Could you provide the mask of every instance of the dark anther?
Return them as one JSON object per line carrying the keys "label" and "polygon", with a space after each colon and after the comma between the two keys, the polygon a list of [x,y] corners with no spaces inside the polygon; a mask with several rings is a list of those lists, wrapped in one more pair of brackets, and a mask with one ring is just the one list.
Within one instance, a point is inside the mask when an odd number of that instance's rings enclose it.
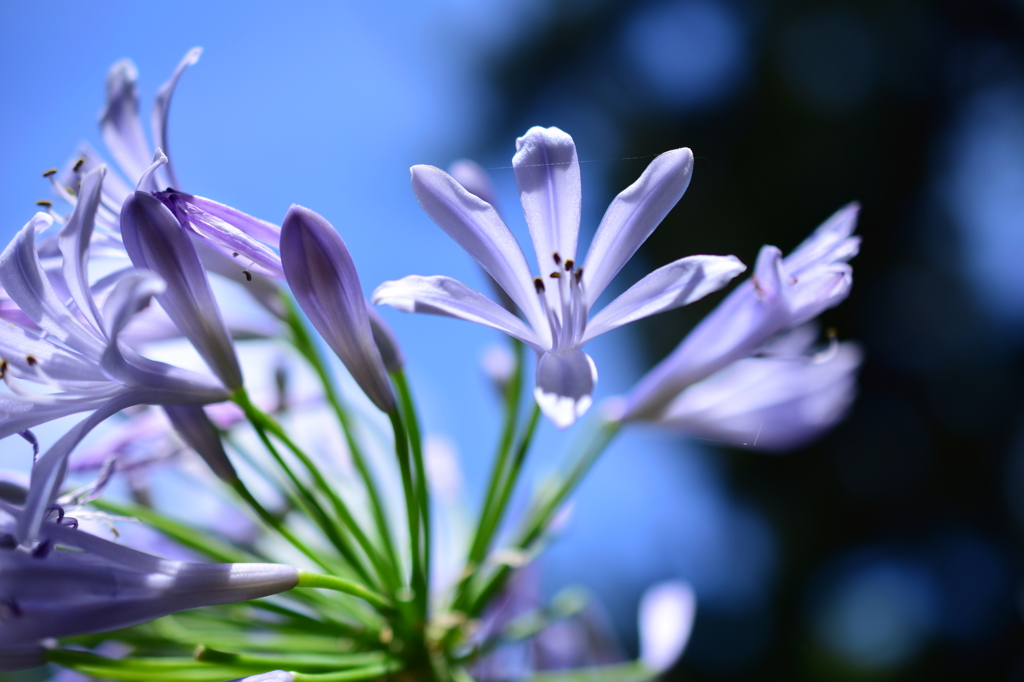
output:
{"label": "dark anther", "polygon": [[6,533],[4,534],[0,534],[0,549],[14,549],[18,544],[16,539],[13,534]]}
{"label": "dark anther", "polygon": [[46,517],[48,518],[50,514],[54,511],[56,511],[58,515],[56,521],[59,525],[64,518],[65,513],[62,507],[58,505],[52,505],[46,509]]}
{"label": "dark anther", "polygon": [[574,268],[574,261],[570,259],[565,261],[565,270],[571,272]]}
{"label": "dark anther", "polygon": [[67,526],[73,529],[77,530],[79,526],[79,522],[76,518],[67,516],[63,520],[59,521],[60,525]]}
{"label": "dark anther", "polygon": [[2,359],[4,360],[0,360],[0,379],[4,378],[8,367],[8,363],[6,359]]}
{"label": "dark anther", "polygon": [[43,172],[43,177],[50,177],[56,174],[59,171],[55,168],[51,168]]}
{"label": "dark anther", "polygon": [[73,167],[73,172],[79,172],[85,163],[85,157],[80,157],[75,163]]}
{"label": "dark anther", "polygon": [[560,265],[561,263],[561,258],[557,252],[553,253],[553,258],[556,265]]}
{"label": "dark anther", "polygon": [[252,277],[251,273],[247,270],[243,270],[243,274],[245,275],[247,281],[251,282],[252,281]]}
{"label": "dark anther", "polygon": [[535,291],[539,294],[545,292],[545,286],[543,281],[540,277],[536,277],[534,280]]}
{"label": "dark anther", "polygon": [[26,362],[30,367],[34,367],[40,363],[33,355],[26,355]]}
{"label": "dark anther", "polygon": [[36,206],[44,207],[48,208],[53,206],[53,202],[52,202],[48,200],[40,200],[36,201]]}
{"label": "dark anther", "polygon": [[576,271],[575,276],[575,280],[577,284],[581,281],[583,273],[583,268],[581,267]]}
{"label": "dark anther", "polygon": [[555,279],[557,279],[561,277],[561,273],[556,271],[557,272],[554,272],[550,273],[549,277]]}
{"label": "dark anther", "polygon": [[238,257],[239,255],[239,253],[237,252],[233,252],[232,255],[232,257]]}
{"label": "dark anther", "polygon": [[73,196],[77,196],[76,190],[70,187],[65,187],[66,192],[71,195]]}
{"label": "dark anther", "polygon": [[32,551],[32,557],[41,559],[46,558],[50,554],[54,547],[52,540],[47,539],[36,546]]}

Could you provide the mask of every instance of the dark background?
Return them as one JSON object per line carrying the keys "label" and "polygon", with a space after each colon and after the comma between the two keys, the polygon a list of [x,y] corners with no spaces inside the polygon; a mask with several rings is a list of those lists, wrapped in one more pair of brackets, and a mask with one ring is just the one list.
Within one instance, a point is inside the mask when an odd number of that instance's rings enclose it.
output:
{"label": "dark background", "polygon": [[[848,419],[820,443],[780,458],[726,450],[731,489],[766,515],[778,536],[781,557],[771,596],[761,607],[740,612],[701,609],[692,645],[674,675],[685,680],[1024,679],[1024,629],[1021,622],[1021,512],[1024,508],[1024,434],[1021,429],[1024,292],[1014,262],[1024,271],[1024,4],[1006,1],[748,2],[737,0],[673,2],[559,2],[549,21],[489,57],[486,68],[500,99],[484,139],[502,141],[499,149],[480,142],[480,155],[505,155],[508,140],[532,125],[557,125],[593,140],[606,130],[607,148],[580,158],[606,164],[611,188],[626,187],[649,161],[622,158],[689,145],[697,158],[692,185],[681,203],[639,253],[649,269],[690,253],[734,253],[750,264],[761,242],[789,251],[836,209],[852,199],[861,202],[862,253],[854,260],[855,284],[850,300],[823,316],[823,322],[867,349],[859,398]],[[640,324],[647,364],[661,359],[718,298]]]}

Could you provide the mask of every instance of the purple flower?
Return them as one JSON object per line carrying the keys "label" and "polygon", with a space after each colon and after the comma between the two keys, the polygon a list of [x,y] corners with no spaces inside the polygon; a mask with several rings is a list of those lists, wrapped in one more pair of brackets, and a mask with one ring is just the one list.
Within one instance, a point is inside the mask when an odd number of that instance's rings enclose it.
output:
{"label": "purple flower", "polygon": [[354,263],[340,235],[324,218],[304,207],[293,205],[286,214],[281,233],[281,256],[286,279],[299,305],[316,329],[343,363],[367,396],[382,410],[389,413],[396,411],[396,404],[382,355],[375,342],[365,301]]}
{"label": "purple flower", "polygon": [[590,314],[593,304],[615,276],[681,197],[690,180],[693,158],[688,148],[666,152],[653,161],[637,182],[622,192],[609,207],[580,268],[575,255],[580,224],[580,175],[574,142],[559,129],[534,127],[518,140],[513,165],[541,276],[534,278],[521,248],[493,207],[445,172],[429,165],[412,167],[412,186],[422,208],[439,226],[473,256],[522,311],[525,322],[481,294],[450,278],[413,276],[381,284],[373,294],[373,300],[405,311],[451,316],[492,327],[523,341],[538,353],[535,398],[546,415],[559,427],[567,427],[588,410],[597,377],[596,366],[581,347],[594,337],[635,320],[687,304],[719,289],[745,268],[735,257],[694,256],[677,260],[648,275],[596,314]]}
{"label": "purple flower", "polygon": [[758,356],[741,359],[681,391],[664,409],[656,423],[702,438],[767,451],[783,451],[795,449],[815,439],[840,421],[852,403],[856,393],[856,374],[863,358],[859,345],[852,343],[835,343],[827,350],[813,354],[810,349],[818,332],[814,325],[806,325],[791,332],[760,351]]}
{"label": "purple flower", "polygon": [[640,657],[645,667],[654,672],[661,673],[670,669],[682,655],[688,643],[696,614],[696,599],[693,590],[687,583],[680,581],[669,581],[654,585],[646,590],[641,599],[638,616],[638,626],[640,642]]}
{"label": "purple flower", "polygon": [[[205,271],[194,246],[171,212],[157,199],[147,192],[137,191],[126,199],[121,211],[121,231],[124,247],[135,267],[153,270],[166,282],[166,289],[158,298],[161,306],[228,389],[235,390],[242,386],[242,377],[231,336],[222,318]],[[155,170],[167,158],[161,155],[150,169]]]}
{"label": "purple flower", "polygon": [[[61,523],[45,522],[39,530],[40,544],[32,551],[7,543],[0,547],[0,573],[5,577],[0,584],[0,640],[7,646],[27,646],[49,638],[116,630],[190,608],[252,600],[286,591],[298,585],[298,570],[288,565],[259,563],[214,564],[163,560],[102,539],[67,525],[68,519],[60,515]],[[0,538],[20,524],[19,510],[0,501]]]}
{"label": "purple flower", "polygon": [[859,250],[860,238],[853,235],[860,206],[854,203],[841,209],[824,223],[788,257],[782,258],[780,250],[770,245],[762,248],[752,277],[738,286],[716,309],[700,322],[669,356],[647,374],[627,396],[618,417],[623,420],[640,419],[658,419],[670,403],[686,388],[736,361],[754,354],[777,334],[801,325],[846,299],[852,285],[852,267],[847,263]]}
{"label": "purple flower", "polygon": [[[118,336],[134,315],[165,290],[164,282],[152,272],[140,270],[123,271],[100,307],[86,278],[90,242],[104,174],[103,166],[84,176],[78,205],[57,239],[62,256],[62,270],[51,275],[43,267],[35,247],[35,234],[51,225],[51,217],[38,213],[0,256],[0,284],[34,327],[23,327],[9,321],[0,323],[0,374],[14,395],[0,397],[0,439],[63,416],[88,411],[92,413],[64,436],[36,462],[32,472],[32,482],[18,537],[21,542],[32,542],[44,510],[55,495],[63,478],[66,457],[82,438],[99,423],[120,410],[138,404],[197,405],[226,400],[229,392],[213,379],[145,358],[121,342]],[[74,307],[69,307],[55,289],[58,284],[66,289]]]}

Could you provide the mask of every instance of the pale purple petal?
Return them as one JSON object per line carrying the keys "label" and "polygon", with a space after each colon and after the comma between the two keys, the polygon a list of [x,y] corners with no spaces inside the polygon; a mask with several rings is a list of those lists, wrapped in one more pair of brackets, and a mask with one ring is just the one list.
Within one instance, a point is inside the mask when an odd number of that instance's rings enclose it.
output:
{"label": "pale purple petal", "polygon": [[163,408],[176,432],[186,444],[198,453],[217,476],[230,484],[239,479],[224,449],[218,431],[201,406],[195,405],[165,405]]}
{"label": "pale purple petal", "polygon": [[393,331],[378,311],[367,302],[367,312],[374,341],[380,353],[385,366],[389,373],[402,371],[405,364],[404,355]]}
{"label": "pale purple petal", "polygon": [[90,291],[88,276],[89,249],[95,223],[95,216],[101,200],[103,180],[106,174],[106,166],[100,166],[85,175],[82,179],[77,204],[71,216],[59,233],[58,244],[62,255],[63,273],[66,286],[79,310],[98,332],[101,328],[98,309]]}
{"label": "pale purple petal", "polygon": [[279,256],[268,244],[277,246],[280,239],[280,228],[230,207],[208,199],[173,191],[159,193],[155,195],[169,208],[182,225],[193,230],[223,253],[234,259],[240,273],[257,265],[271,276],[282,279],[283,273]]}
{"label": "pale purple petal", "polygon": [[421,206],[428,216],[474,258],[509,295],[524,314],[531,327],[543,336],[541,345],[550,346],[549,326],[533,284],[533,277],[519,244],[492,206],[471,194],[450,176],[437,168],[429,166],[415,166],[411,169],[413,189]]}
{"label": "pale purple petal", "polygon": [[[138,73],[134,63],[129,60],[122,60],[112,66],[107,78],[107,94],[106,105],[101,117],[101,129],[104,141],[114,158],[133,184],[138,182],[150,165],[151,149],[144,133],[139,115],[139,100],[137,84]],[[140,188],[151,190],[156,188],[154,186]]]}
{"label": "pale purple petal", "polygon": [[[541,276],[546,276],[549,272],[562,270],[560,265],[566,261],[575,260],[581,213],[581,179],[575,144],[570,136],[557,128],[533,127],[517,140],[517,151],[512,162],[524,212],[536,253]],[[554,254],[558,254],[558,261],[553,260]]]}
{"label": "pale purple petal", "polygon": [[586,413],[592,403],[592,393],[597,381],[597,369],[589,355],[579,349],[571,349],[566,351],[543,353],[537,361],[535,399],[542,412],[560,429],[567,428]]}
{"label": "pale purple petal", "polygon": [[3,371],[15,369],[21,377],[35,375],[37,367],[41,368],[49,378],[59,382],[103,382],[105,378],[93,361],[81,355],[42,338],[38,333],[5,321],[0,323],[0,357],[7,363]]}
{"label": "pale purple petal", "polygon": [[735,256],[710,256],[700,255],[683,258],[653,271],[613,301],[588,321],[585,335],[580,343],[585,343],[597,336],[610,330],[643,318],[692,303],[723,287],[746,268]]}
{"label": "pale purple petal", "polygon": [[[0,637],[8,644],[28,644],[44,639],[119,629],[186,609],[251,600],[293,589],[298,584],[298,571],[291,566],[263,563],[212,564],[163,560],[92,536],[86,532],[47,522],[40,531],[47,542],[79,551],[52,550],[45,556],[35,557],[20,551],[0,551],[0,568],[6,577],[0,588],[0,599],[16,600],[20,614],[19,618],[0,621]],[[7,505],[2,506],[21,523],[25,515]]]}
{"label": "pale purple petal", "polygon": [[48,396],[44,401],[5,395],[0,395],[0,439],[4,438],[47,422],[98,408],[113,396],[120,394],[124,390],[120,387],[113,387],[108,381],[105,392],[92,395],[83,395],[79,393],[71,395],[63,395],[59,398]]}
{"label": "pale purple petal", "polygon": [[834,262],[846,262],[858,254],[860,238],[851,236],[856,227],[860,207],[857,202],[852,202],[838,211],[821,225],[784,260],[785,267],[791,275],[798,276],[809,268]]}
{"label": "pale purple petal", "polygon": [[169,159],[165,169],[171,186],[176,188],[179,184],[170,159],[167,122],[172,97],[177,83],[185,69],[198,61],[203,49],[197,47],[191,49],[185,56],[179,64],[169,80],[161,86],[157,93],[151,115],[151,125],[156,147],[160,148],[167,154]]}
{"label": "pale purple petal", "polygon": [[297,302],[317,330],[343,363],[366,394],[381,410],[391,413],[396,409],[394,397],[380,352],[375,344],[357,271],[347,248],[337,231],[323,218],[309,209],[294,205],[289,209],[282,226],[280,247],[285,276]]}
{"label": "pale purple petal", "polygon": [[399,280],[383,282],[373,293],[372,302],[378,305],[388,305],[404,312],[433,314],[457,318],[494,328],[522,341],[537,350],[543,350],[534,331],[519,319],[491,300],[456,280],[447,277],[410,275]]}
{"label": "pale purple petal", "polygon": [[663,672],[672,667],[685,651],[693,626],[696,614],[696,599],[693,590],[687,583],[680,581],[669,581],[652,586],[642,596],[639,609],[639,619],[640,657],[645,667],[654,672]]}
{"label": "pale purple petal", "polygon": [[821,357],[753,357],[740,360],[686,389],[667,408],[659,423],[701,438],[765,451],[786,451],[802,446],[826,432],[844,417],[856,394],[856,374],[862,360],[862,353],[856,344],[842,343],[832,351],[825,351]]}
{"label": "pale purple petal", "polygon": [[706,377],[737,359],[748,356],[771,337],[789,326],[791,316],[783,290],[786,285],[779,249],[766,246],[760,252],[754,274],[751,279],[742,283],[689,333],[675,350],[645,376],[628,395],[627,418],[649,418],[655,415],[684,388]]}
{"label": "pale purple petal", "polygon": [[844,263],[837,263],[813,269],[792,284],[788,299],[788,303],[792,318],[790,325],[799,325],[812,319],[824,311],[837,305],[847,297],[852,287],[852,267]]}
{"label": "pale purple petal", "polygon": [[693,153],[686,147],[661,154],[651,162],[637,181],[621,192],[609,206],[591,243],[584,265],[583,279],[588,306],[592,306],[615,276],[658,226],[680,199],[689,185],[693,167]]}
{"label": "pale purple petal", "polygon": [[30,319],[54,337],[74,349],[91,357],[98,357],[102,352],[104,344],[99,335],[82,324],[68,309],[55,292],[43,269],[35,248],[35,233],[50,226],[52,222],[51,217],[43,213],[38,213],[18,234],[0,256],[0,283],[10,297]]}
{"label": "pale purple petal", "polygon": [[156,198],[146,192],[137,192],[126,201],[121,214],[121,229],[126,251],[136,267],[155,271],[166,283],[167,289],[158,299],[162,307],[225,385],[232,390],[242,387],[242,377],[232,341],[199,258],[187,234],[167,208]]}
{"label": "pale purple petal", "polygon": [[489,174],[477,163],[468,159],[460,159],[451,164],[448,169],[448,173],[468,191],[498,210],[497,193]]}
{"label": "pale purple petal", "polygon": [[146,396],[140,392],[125,390],[103,404],[90,415],[73,427],[36,461],[32,470],[30,486],[23,512],[18,521],[16,536],[20,544],[28,545],[34,542],[51,501],[56,498],[63,480],[68,456],[83,438],[96,426],[120,410],[145,402]]}

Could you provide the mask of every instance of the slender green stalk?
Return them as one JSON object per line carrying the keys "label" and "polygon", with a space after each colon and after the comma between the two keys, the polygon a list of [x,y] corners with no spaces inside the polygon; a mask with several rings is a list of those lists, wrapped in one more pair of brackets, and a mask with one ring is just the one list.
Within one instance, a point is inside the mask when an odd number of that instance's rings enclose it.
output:
{"label": "slender green stalk", "polygon": [[402,669],[399,663],[386,663],[333,673],[319,674],[292,672],[295,682],[353,682],[383,678]]}
{"label": "slender green stalk", "polygon": [[364,600],[383,614],[393,614],[393,606],[386,598],[358,583],[334,576],[312,573],[301,569],[297,587],[316,588],[328,589],[346,593]]}
{"label": "slender green stalk", "polygon": [[280,518],[266,510],[252,495],[241,481],[236,479],[231,486],[265,523],[272,528],[302,553],[324,570],[329,571],[334,569],[324,561],[320,554],[312,550],[285,525]]}
{"label": "slender green stalk", "polygon": [[191,658],[177,657],[111,659],[85,652],[62,649],[47,650],[46,657],[48,661],[100,679],[120,680],[128,682],[218,682],[247,675],[253,671],[242,667],[204,664]]}
{"label": "slender green stalk", "polygon": [[495,533],[500,526],[503,516],[519,475],[522,465],[529,450],[541,413],[538,406],[534,405],[530,419],[521,437],[517,448],[509,466],[509,470],[502,483],[490,515],[482,529],[481,535],[484,553],[488,548]]}
{"label": "slender green stalk", "polygon": [[[312,477],[317,488],[326,495],[337,515],[373,565],[380,579],[387,585],[392,574],[378,552],[357,522],[344,502],[324,478],[322,474],[306,453],[294,443],[285,430],[270,416],[260,410],[252,402],[242,388],[233,396],[233,400],[244,410],[247,416],[259,432],[267,431],[283,443],[300,461]],[[368,582],[372,582],[360,561],[354,565],[359,571],[361,577]]]}
{"label": "slender green stalk", "polygon": [[133,504],[122,504],[104,499],[90,501],[91,506],[114,515],[134,518],[147,524],[185,547],[198,552],[215,561],[227,563],[233,563],[263,559],[219,540],[208,533],[167,517],[151,508]]}
{"label": "slender green stalk", "polygon": [[526,682],[639,682],[657,678],[659,673],[648,668],[638,661],[630,661],[622,663],[569,670],[552,671],[536,674],[526,679]]}
{"label": "slender green stalk", "polygon": [[[389,414],[394,434],[396,453],[400,469],[406,503],[407,521],[409,529],[412,567],[411,585],[417,604],[422,604],[427,590],[425,579],[425,572],[422,565],[423,555],[421,548],[420,523],[419,514],[420,506],[417,500],[416,489],[413,477],[409,443],[401,414],[397,411]],[[421,609],[420,616],[425,615]]]}
{"label": "slender green stalk", "polygon": [[[517,549],[524,550],[534,543],[547,527],[553,515],[590,469],[617,433],[620,427],[619,423],[603,422],[595,433],[585,443],[580,454],[573,463],[569,471],[555,487],[539,495],[533,506],[534,511],[529,517],[518,535],[515,545]],[[489,576],[475,596],[466,612],[471,617],[477,616],[504,585],[513,569],[506,565],[502,565]]]}
{"label": "slender green stalk", "polygon": [[453,601],[454,608],[461,608],[464,604],[469,576],[473,575],[486,553],[489,538],[485,538],[486,529],[506,473],[508,459],[512,449],[519,415],[524,371],[524,345],[513,338],[512,342],[515,361],[513,374],[505,390],[505,421],[483,505],[470,548],[464,573],[465,578],[457,585]]}
{"label": "slender green stalk", "polygon": [[426,588],[421,595],[417,595],[420,601],[420,612],[426,616],[430,578],[431,556],[431,528],[429,482],[423,452],[422,441],[415,404],[407,379],[404,372],[397,372],[391,375],[397,388],[401,407],[407,427],[409,440],[416,470],[416,492],[419,504],[419,512],[423,535],[421,545],[422,549],[423,583]]}
{"label": "slender green stalk", "polygon": [[371,510],[378,533],[393,571],[391,576],[394,588],[400,585],[398,574],[400,565],[392,534],[377,485],[368,467],[360,445],[355,438],[352,421],[335,388],[335,384],[327,365],[317,345],[311,337],[291,297],[284,296],[283,300],[287,311],[287,322],[292,333],[293,344],[299,352],[310,364],[318,375],[328,402],[331,406],[338,420],[354,464],[362,479],[370,502]]}
{"label": "slender green stalk", "polygon": [[257,671],[265,671],[271,669],[306,669],[311,672],[321,669],[331,671],[365,667],[389,662],[389,656],[383,652],[367,652],[347,654],[338,653],[328,654],[275,654],[271,655],[227,652],[201,645],[195,649],[194,658],[199,661],[223,665],[249,667]]}

